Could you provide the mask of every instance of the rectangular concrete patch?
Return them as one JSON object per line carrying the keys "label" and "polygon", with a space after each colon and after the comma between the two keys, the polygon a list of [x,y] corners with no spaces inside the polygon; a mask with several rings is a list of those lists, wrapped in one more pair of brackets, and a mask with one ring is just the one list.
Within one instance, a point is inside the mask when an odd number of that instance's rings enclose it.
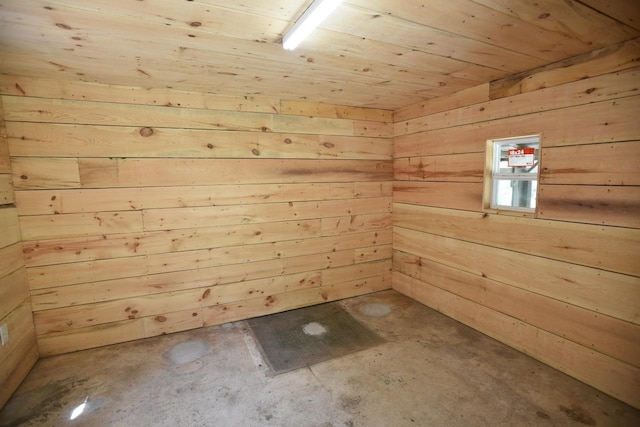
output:
{"label": "rectangular concrete patch", "polygon": [[337,303],[326,303],[318,305],[251,319],[247,321],[259,347],[267,363],[275,375],[304,367],[337,357],[370,348],[385,342],[381,337],[357,321]]}

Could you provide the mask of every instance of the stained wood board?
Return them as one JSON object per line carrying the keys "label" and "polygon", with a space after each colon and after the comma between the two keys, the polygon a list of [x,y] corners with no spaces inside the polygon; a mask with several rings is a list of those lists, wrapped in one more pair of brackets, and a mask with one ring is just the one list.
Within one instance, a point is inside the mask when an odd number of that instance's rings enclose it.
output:
{"label": "stained wood board", "polygon": [[400,268],[397,271],[481,305],[508,315],[534,326],[635,366],[640,366],[640,326],[534,293],[453,268],[428,260],[420,258],[415,262],[415,257],[397,252],[395,265]]}
{"label": "stained wood board", "polygon": [[636,391],[640,380],[640,372],[637,368],[545,331],[508,316],[401,274],[395,272],[393,278],[394,289],[431,307],[496,339],[599,389],[635,407],[640,406]]}
{"label": "stained wood board", "polygon": [[542,257],[533,256],[511,251],[396,227],[394,231],[394,250],[426,258],[442,264],[555,299],[640,325],[640,295],[638,291],[638,278],[624,274],[614,273],[595,268],[586,267]]}
{"label": "stained wood board", "polygon": [[[436,234],[460,240],[464,240],[517,252],[534,255],[636,276],[640,276],[640,267],[634,254],[640,253],[640,230],[572,223],[564,223],[538,219],[470,212],[401,204],[394,204],[394,227],[399,227]],[[608,257],[602,257],[601,252],[607,253]]]}

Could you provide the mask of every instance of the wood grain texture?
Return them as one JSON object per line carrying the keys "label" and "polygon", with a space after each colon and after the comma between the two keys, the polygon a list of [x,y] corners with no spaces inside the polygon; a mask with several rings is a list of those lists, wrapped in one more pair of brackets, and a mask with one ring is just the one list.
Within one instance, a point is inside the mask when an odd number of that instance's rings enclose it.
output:
{"label": "wood grain texture", "polygon": [[106,324],[94,327],[86,328],[38,337],[38,343],[41,355],[45,357],[48,356],[118,343],[128,341],[156,336],[169,333],[198,328],[204,326],[201,310],[187,310],[176,312],[166,313],[162,315],[146,317]]}
{"label": "wood grain texture", "polygon": [[20,227],[18,221],[17,208],[10,206],[2,206],[0,209],[0,228],[2,229],[2,233],[0,236],[0,249],[5,247],[21,241]]}
{"label": "wood grain texture", "polygon": [[[132,90],[144,99],[138,103],[124,100],[124,88],[116,88],[113,100],[108,97],[112,86],[68,85],[76,94],[52,100],[61,89],[49,88],[44,80],[22,80],[30,92],[4,96],[20,225],[23,236],[5,250],[11,259],[24,258],[35,315],[37,337],[43,356],[204,326],[209,306],[228,304],[242,305],[263,295],[294,299],[298,307],[389,288],[392,250],[392,117],[390,111],[306,102],[279,102],[275,110],[243,110],[230,97],[213,106],[216,96],[190,99],[184,93],[157,91],[153,94],[183,100],[187,106],[156,106],[150,94]],[[290,306],[277,304],[249,313],[238,308],[240,319],[286,309]],[[334,268],[341,273],[325,275]]]}
{"label": "wood grain texture", "polygon": [[12,178],[11,174],[0,174],[0,206],[5,205],[11,205],[15,203],[15,194],[13,186]]}
{"label": "wood grain texture", "polygon": [[12,159],[13,182],[15,189],[20,189],[27,188],[32,189],[39,188],[43,189],[60,188],[79,188],[80,180],[78,160],[74,158],[23,158],[17,157]]}
{"label": "wood grain texture", "polygon": [[246,205],[261,203],[296,202],[328,199],[335,200],[371,197],[391,197],[393,185],[389,182],[350,182],[302,183],[229,185],[152,187],[89,189],[79,190],[73,189],[39,190],[17,191],[16,196],[22,215],[32,215],[78,213],[93,211],[118,211],[148,209],[209,206]]}
{"label": "wood grain texture", "polygon": [[448,292],[397,272],[393,276],[395,289],[449,316],[466,324],[472,324],[480,331],[560,370],[635,407],[640,405],[635,391],[640,383],[640,372],[638,368],[553,334],[464,298],[458,297]]}
{"label": "wood grain texture", "polygon": [[541,218],[565,221],[617,226],[640,229],[640,186],[608,186],[586,185],[542,185],[540,189],[540,198],[538,210],[538,216]]}
{"label": "wood grain texture", "polygon": [[29,291],[29,287],[22,250],[22,239],[17,210],[14,203],[14,190],[11,176],[10,159],[6,135],[3,107],[0,101],[0,324],[7,326],[9,341],[0,346],[0,409],[4,406],[38,359],[38,348],[36,342]]}
{"label": "wood grain texture", "polygon": [[482,209],[482,197],[483,185],[478,182],[469,183],[465,182],[447,182],[441,181],[435,182],[425,181],[417,182],[395,181],[394,186],[393,199],[394,203],[410,204],[466,210],[474,211],[478,211]]}
{"label": "wood grain texture", "polygon": [[[408,134],[457,126],[466,124],[477,123],[540,112],[575,107],[596,102],[601,102],[611,99],[615,100],[627,96],[636,95],[639,88],[639,72],[637,67],[620,72],[581,80],[564,85],[502,99],[493,100],[441,112],[437,112],[412,119],[395,123],[395,131],[397,135]],[[633,112],[638,112],[637,99],[628,101],[633,103],[626,105],[618,111],[629,109]],[[612,107],[604,102],[601,106],[601,114]]]}
{"label": "wood grain texture", "polygon": [[9,315],[9,313],[29,298],[29,285],[25,268],[22,267],[0,278],[0,319],[4,318]]}
{"label": "wood grain texture", "polygon": [[631,40],[599,49],[561,61],[530,70],[491,82],[489,96],[492,100],[515,95],[573,82],[577,80],[609,73],[634,67],[637,65],[637,56],[640,51],[640,40],[636,38]]}
{"label": "wood grain texture", "polygon": [[[637,342],[640,338],[640,293],[638,201],[638,124],[638,40],[625,42],[492,83],[488,101],[479,101],[477,92],[469,92],[468,100],[447,98],[401,110],[402,121],[395,123],[394,166],[394,288],[636,407],[638,403],[636,390],[640,385]],[[456,182],[445,174],[433,174],[435,162],[447,159],[449,173],[473,177],[472,169],[483,173],[486,140],[536,134],[541,134],[540,184],[536,212],[528,216],[485,210],[471,201],[482,197],[482,190],[472,190],[473,182]],[[551,5],[543,1],[518,10],[505,7],[503,2],[479,0],[508,14],[530,13]],[[464,167],[473,156],[478,157],[474,168]],[[425,111],[424,115],[416,116],[410,111]],[[570,13],[559,6],[558,13]],[[478,176],[476,186],[482,185]]]}
{"label": "wood grain texture", "polygon": [[[307,4],[302,0],[264,4],[254,1],[237,4],[215,0],[179,6],[168,0],[158,0],[142,5],[127,1],[98,1],[88,5],[80,1],[38,0],[6,4],[2,16],[3,72],[66,81],[55,88],[41,88],[38,82],[11,79],[1,86],[3,92],[21,96],[62,97],[127,102],[195,108],[208,107],[232,111],[278,112],[280,98],[303,104],[311,100],[323,103],[312,110],[298,104],[283,107],[289,111],[311,111],[321,116],[347,111],[343,106],[390,110],[448,95],[518,73],[639,37],[634,11],[609,2],[563,3],[548,1],[507,6],[504,2],[459,0],[425,6],[420,3],[400,5],[388,0],[365,1],[352,0],[341,5],[341,14],[335,14],[301,46],[302,54],[292,56],[281,48],[280,39]],[[113,99],[86,83],[76,85],[76,81],[110,83]],[[127,92],[126,85],[142,89]],[[203,87],[212,93],[202,95]],[[323,106],[339,104],[340,108]]]}
{"label": "wood grain texture", "polygon": [[312,133],[320,135],[391,137],[394,129],[390,123],[289,115],[228,111],[180,108],[180,114],[176,114],[175,107],[133,105],[99,102],[3,96],[6,122],[31,122],[92,125],[106,125],[183,128],[194,129],[209,129],[223,131]]}
{"label": "wood grain texture", "polygon": [[[542,295],[637,324],[640,323],[639,296],[637,289],[638,281],[636,277],[525,254],[431,234],[399,228],[394,229],[394,249],[400,251],[415,255],[484,277],[537,293]],[[523,271],[529,274],[523,275]]]}
{"label": "wood grain texture", "polygon": [[431,156],[402,158],[394,160],[394,179],[400,181],[414,181],[418,182],[433,181],[460,182],[481,182],[484,175],[484,165],[485,159],[483,153],[469,153],[455,156],[451,155]]}
{"label": "wood grain texture", "polygon": [[[546,220],[477,212],[471,212],[402,204],[393,204],[394,226],[469,241],[522,253],[531,254],[636,276],[640,276],[640,266],[637,262],[636,254],[640,252],[640,230],[575,223],[562,223]],[[536,237],[522,238],[522,229]],[[600,251],[604,251],[611,256],[603,258]]]}
{"label": "wood grain texture", "polygon": [[116,157],[124,155],[128,157],[247,158],[342,158],[390,160],[392,155],[391,141],[372,137],[365,137],[262,132],[227,132],[214,130],[140,127],[122,127],[87,125],[66,125],[18,122],[11,122],[8,126],[8,138],[12,155],[24,157],[34,156],[63,157]]}
{"label": "wood grain texture", "polygon": [[[0,246],[0,284],[11,287],[2,312],[25,311],[25,276],[30,281],[43,354],[50,355],[224,322],[383,289],[391,285],[387,268],[393,248],[431,260],[460,281],[487,285],[482,293],[459,286],[457,294],[399,276],[398,288],[550,364],[636,406],[637,370],[631,369],[628,334],[606,334],[621,321],[638,324],[638,272],[628,251],[637,253],[637,176],[632,167],[638,139],[640,30],[636,10],[624,1],[594,2],[459,0],[436,3],[349,0],[294,55],[281,49],[280,39],[306,4],[303,0],[208,2],[38,0],[3,4],[0,23],[2,73],[0,85],[0,205],[16,204],[20,218],[16,222],[13,206],[0,217],[7,231]],[[527,219],[480,218],[479,196],[486,139],[542,133],[544,167],[537,214]],[[14,372],[0,379],[14,389],[38,355],[32,329],[4,364]],[[393,238],[390,210],[394,155],[398,227]],[[526,282],[504,267],[519,272],[524,266],[534,272]],[[16,224],[22,225],[22,237],[16,237]],[[220,303],[205,306],[197,298]],[[529,299],[541,313],[530,312]],[[85,316],[95,306],[96,319]],[[2,389],[0,407],[9,395]]]}
{"label": "wood grain texture", "polygon": [[640,185],[640,174],[637,169],[637,162],[640,158],[640,140],[608,144],[599,144],[564,147],[553,147],[543,150],[541,159],[542,167],[540,180],[542,184],[569,184],[592,185],[627,185],[636,186]]}
{"label": "wood grain texture", "polygon": [[[321,160],[297,160],[293,161],[260,159],[105,159],[83,158],[78,161],[80,186],[75,187],[94,188],[205,185],[232,184],[283,184],[293,182],[304,182],[385,181],[391,179],[393,165],[391,161]],[[38,165],[39,159],[23,158],[20,165],[25,173]],[[42,182],[48,178],[40,179],[36,176],[36,183],[22,183],[15,188],[43,188]],[[52,188],[70,186],[68,182],[53,182]]]}
{"label": "wood grain texture", "polygon": [[640,366],[640,326],[624,321],[596,313],[585,309],[501,283],[481,276],[459,270],[426,259],[413,257],[402,253],[396,253],[396,271],[405,274],[471,301],[475,301],[488,308],[503,313],[537,327],[637,367]]}
{"label": "wood grain texture", "polygon": [[183,91],[165,88],[151,88],[115,85],[107,85],[107,92],[104,84],[67,80],[56,78],[29,77],[22,75],[13,75],[1,74],[0,79],[0,93],[15,96],[31,96],[55,99],[84,100],[124,103],[139,105],[153,105],[237,111],[259,112],[270,113],[279,112],[280,100],[266,97],[220,95],[198,91]]}

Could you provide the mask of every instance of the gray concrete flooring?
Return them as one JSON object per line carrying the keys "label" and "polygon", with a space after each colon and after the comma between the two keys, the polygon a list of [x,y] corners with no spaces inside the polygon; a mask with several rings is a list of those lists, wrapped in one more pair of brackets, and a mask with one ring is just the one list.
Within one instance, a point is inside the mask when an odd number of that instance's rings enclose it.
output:
{"label": "gray concrete flooring", "polygon": [[[386,344],[277,376],[271,375],[245,322],[239,322],[42,359],[0,413],[0,426],[67,426],[475,426],[640,426],[640,412],[502,344],[393,291],[387,291],[340,302],[348,312],[386,339]],[[69,419],[72,411],[86,399],[85,411],[73,421]]]}

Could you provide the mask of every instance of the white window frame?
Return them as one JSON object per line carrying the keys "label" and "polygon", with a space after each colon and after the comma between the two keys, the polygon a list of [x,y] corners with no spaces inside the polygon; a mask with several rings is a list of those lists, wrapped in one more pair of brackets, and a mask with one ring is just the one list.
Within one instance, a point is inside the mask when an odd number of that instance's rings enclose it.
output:
{"label": "white window frame", "polygon": [[[541,139],[540,135],[530,135],[526,136],[487,140],[487,164],[485,176],[485,209],[498,212],[502,211],[520,213],[535,214],[537,207],[537,202],[538,182],[540,167],[540,153]],[[537,172],[535,174],[529,173],[500,173],[501,149],[502,145],[515,144],[535,144],[538,156]],[[498,193],[497,189],[499,181],[503,180],[516,181],[531,181],[536,183],[536,191],[535,206],[531,208],[510,206],[508,205],[499,205],[497,201]],[[490,193],[487,198],[486,192]]]}

